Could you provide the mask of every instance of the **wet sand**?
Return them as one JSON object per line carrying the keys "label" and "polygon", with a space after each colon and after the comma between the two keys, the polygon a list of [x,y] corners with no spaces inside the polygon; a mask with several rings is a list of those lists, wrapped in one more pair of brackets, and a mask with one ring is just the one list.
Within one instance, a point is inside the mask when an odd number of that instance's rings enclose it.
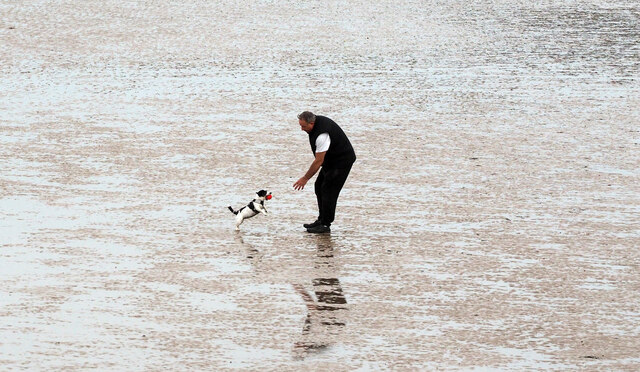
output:
{"label": "wet sand", "polygon": [[[0,370],[278,370],[638,370],[640,366],[640,108],[640,5],[631,1],[548,1],[535,6],[523,1],[437,2],[255,2],[124,3],[108,1],[7,3],[0,5],[0,218]],[[299,129],[296,114],[306,109],[334,118],[350,137],[359,158],[341,195],[331,235],[308,235],[300,224],[313,220],[316,212],[312,183],[299,193],[291,188],[312,162],[306,134]],[[241,207],[264,187],[276,195],[268,204],[271,215],[248,219],[237,233],[227,206]]]}

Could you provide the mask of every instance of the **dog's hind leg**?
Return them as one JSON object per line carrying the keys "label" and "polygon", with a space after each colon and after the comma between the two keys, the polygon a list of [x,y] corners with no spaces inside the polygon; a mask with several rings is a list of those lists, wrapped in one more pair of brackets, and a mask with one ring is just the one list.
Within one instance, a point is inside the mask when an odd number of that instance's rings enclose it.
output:
{"label": "dog's hind leg", "polygon": [[243,222],[244,218],[240,215],[237,215],[236,220],[236,224],[235,229],[236,231],[240,230],[240,226]]}

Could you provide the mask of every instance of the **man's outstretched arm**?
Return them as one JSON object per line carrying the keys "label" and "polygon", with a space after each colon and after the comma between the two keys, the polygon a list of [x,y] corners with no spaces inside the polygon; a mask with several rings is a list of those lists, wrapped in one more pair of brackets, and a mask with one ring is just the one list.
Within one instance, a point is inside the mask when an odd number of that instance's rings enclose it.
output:
{"label": "man's outstretched arm", "polygon": [[315,154],[315,158],[306,174],[296,182],[295,182],[293,186],[295,190],[299,190],[303,189],[306,184],[317,172],[323,164],[326,153],[326,152],[318,152]]}

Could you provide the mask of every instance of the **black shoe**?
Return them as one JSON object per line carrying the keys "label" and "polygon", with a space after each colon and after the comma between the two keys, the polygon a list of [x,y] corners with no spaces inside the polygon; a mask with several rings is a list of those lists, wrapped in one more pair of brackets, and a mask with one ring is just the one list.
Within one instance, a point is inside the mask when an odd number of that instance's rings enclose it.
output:
{"label": "black shoe", "polygon": [[304,227],[308,229],[308,228],[312,228],[323,224],[321,222],[319,219],[311,223],[307,224],[303,224],[303,228]]}
{"label": "black shoe", "polygon": [[307,232],[312,233],[328,233],[331,231],[329,226],[321,224],[320,225],[313,227],[307,229]]}

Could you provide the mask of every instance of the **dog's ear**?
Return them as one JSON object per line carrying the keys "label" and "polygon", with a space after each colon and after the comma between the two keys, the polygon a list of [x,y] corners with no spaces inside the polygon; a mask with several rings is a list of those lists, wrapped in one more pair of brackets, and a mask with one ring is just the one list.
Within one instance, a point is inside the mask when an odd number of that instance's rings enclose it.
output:
{"label": "dog's ear", "polygon": [[257,192],[257,194],[259,197],[263,197],[267,195],[267,191],[265,190],[261,190]]}

